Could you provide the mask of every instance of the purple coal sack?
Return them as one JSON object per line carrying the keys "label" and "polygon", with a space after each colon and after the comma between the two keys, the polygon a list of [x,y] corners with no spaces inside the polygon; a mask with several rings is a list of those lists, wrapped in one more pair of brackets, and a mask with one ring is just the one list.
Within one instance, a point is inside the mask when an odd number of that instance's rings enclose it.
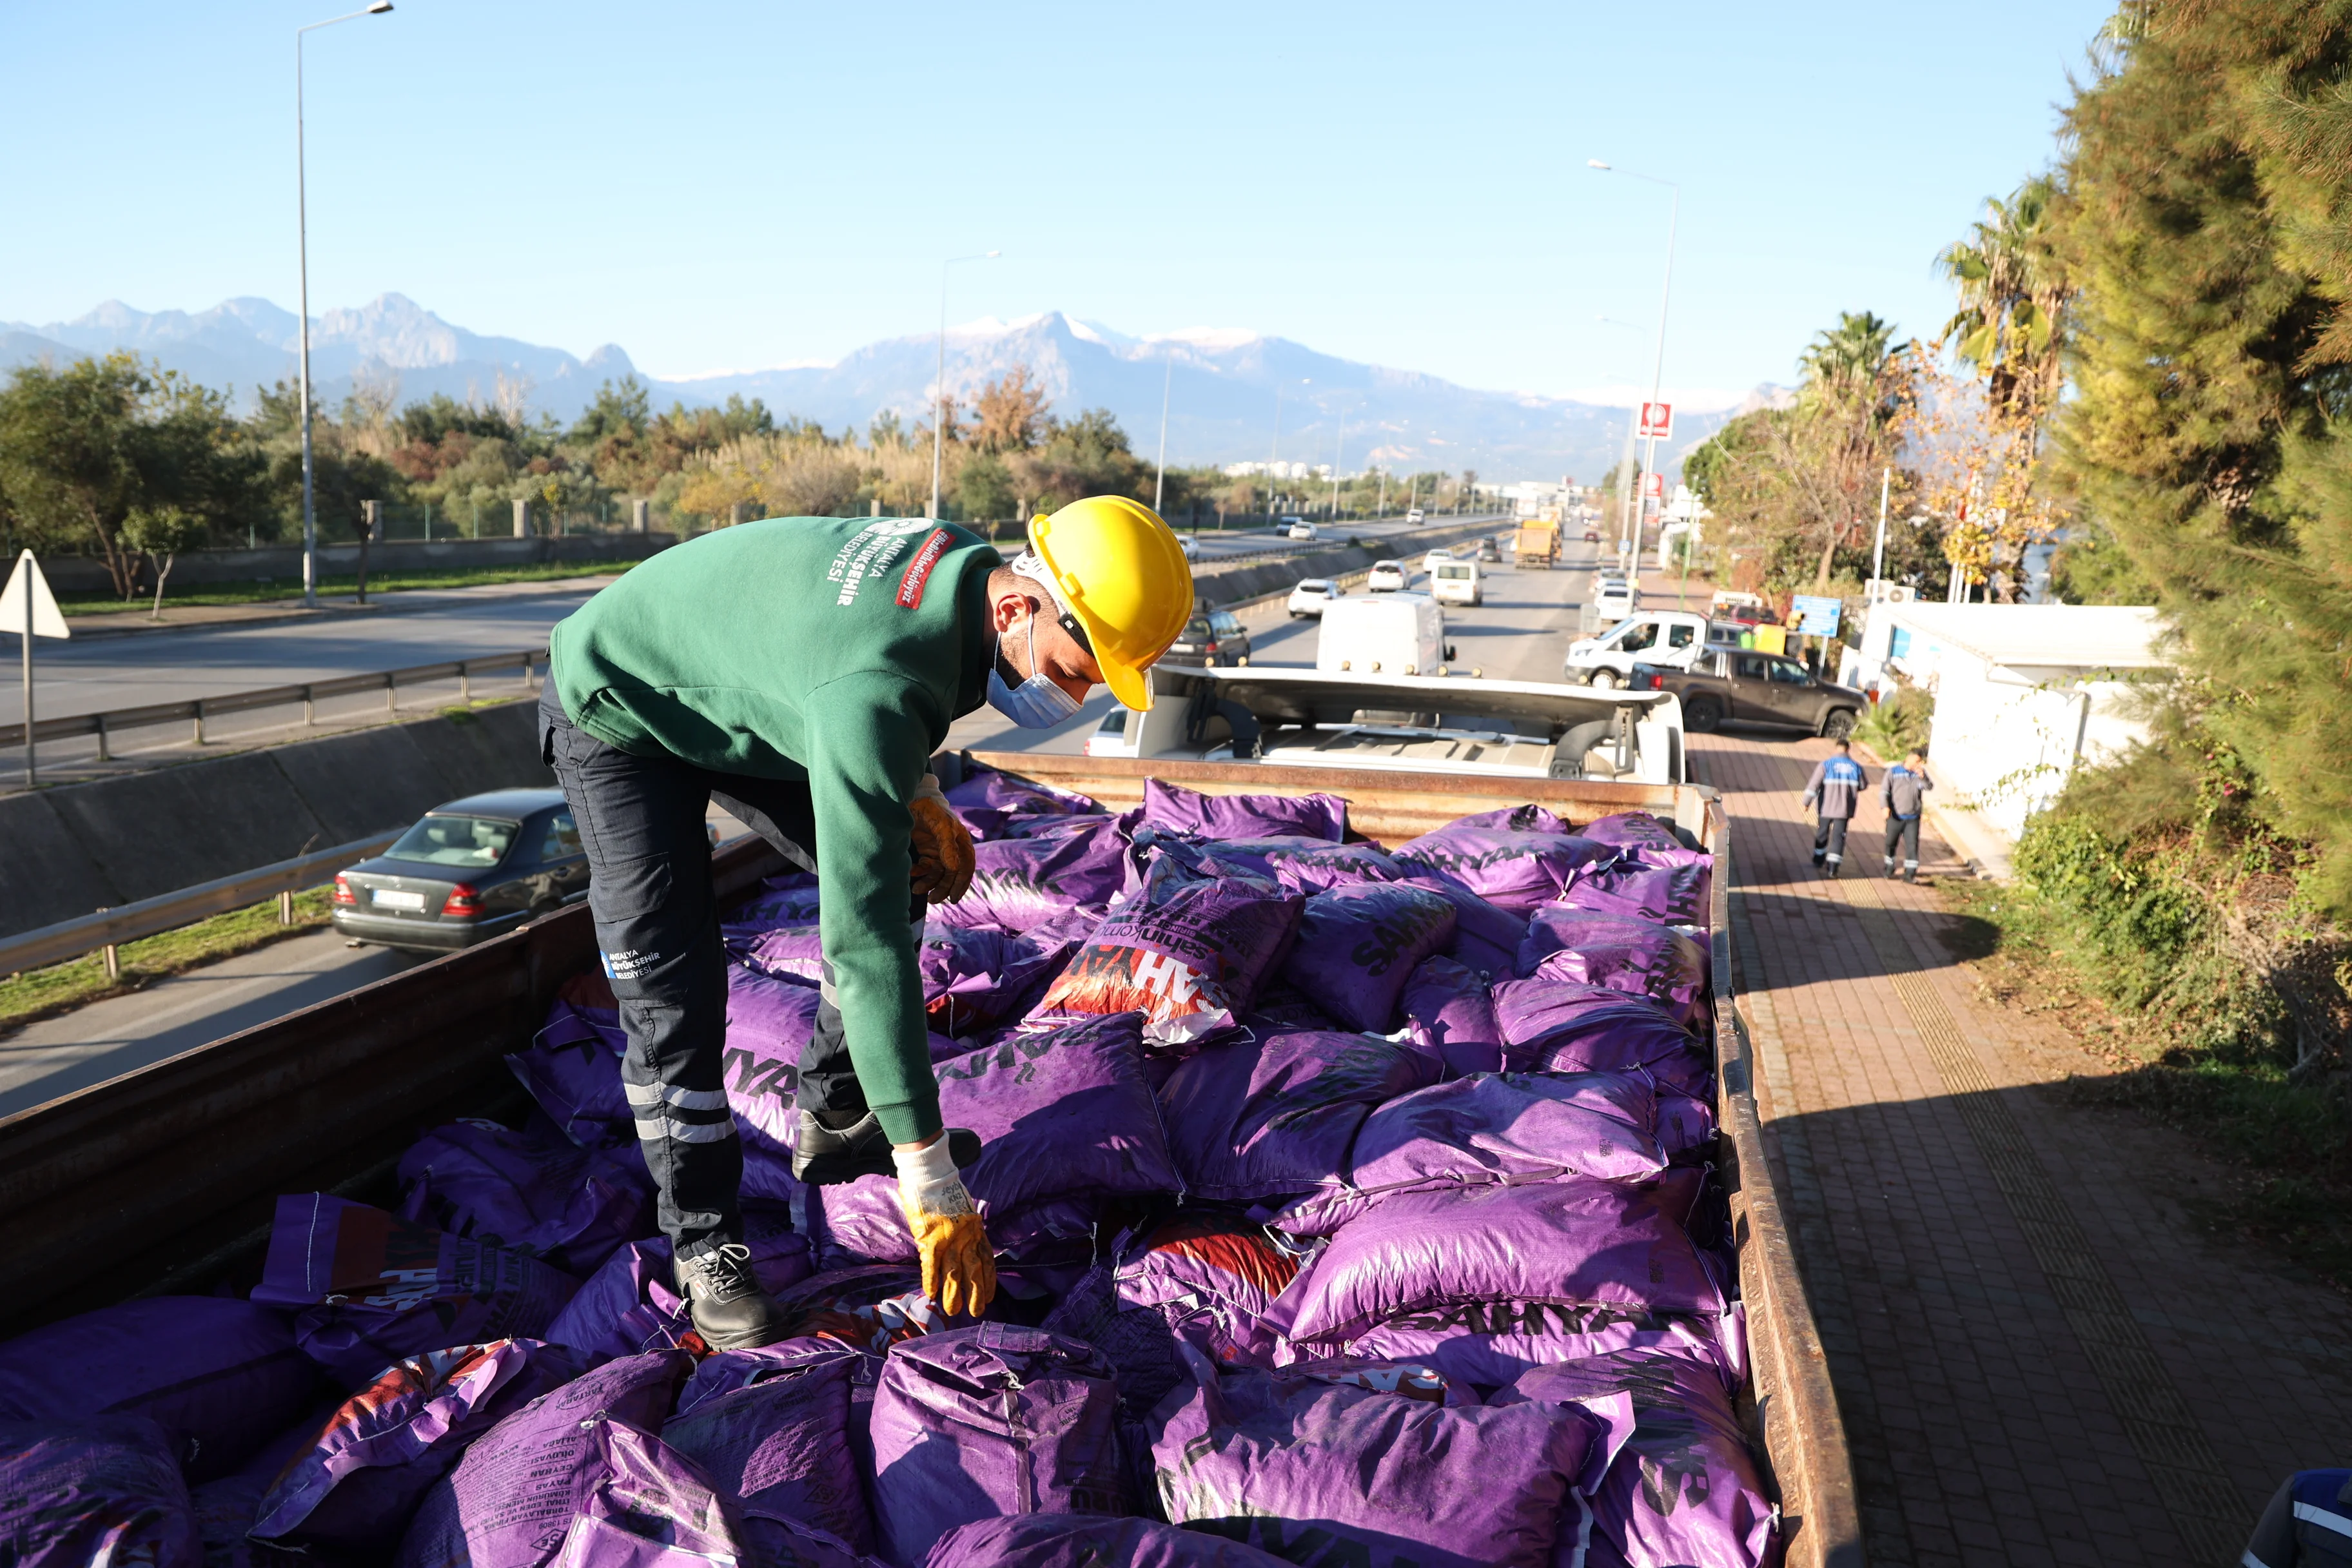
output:
{"label": "purple coal sack", "polygon": [[1475,973],[1453,959],[1433,955],[1413,971],[1399,999],[1413,1042],[1440,1058],[1448,1076],[1498,1070],[1505,1065],[1503,1041],[1487,983]]}
{"label": "purple coal sack", "polygon": [[1221,1375],[1194,1353],[1195,1385],[1189,1398],[1173,1394],[1156,1414],[1155,1458],[1166,1517],[1194,1531],[1244,1542],[1294,1563],[1345,1562],[1387,1568],[1549,1568],[1571,1489],[1591,1467],[1603,1425],[1580,1406],[1534,1402],[1509,1407],[1457,1407],[1338,1383],[1244,1370]]}
{"label": "purple coal sack", "polygon": [[1255,1201],[1296,1195],[1343,1183],[1350,1146],[1372,1107],[1435,1079],[1437,1061],[1412,1047],[1362,1035],[1300,1032],[1236,1039],[1207,1047],[1177,1068],[1160,1093],[1170,1145],[1186,1188],[1196,1195],[1219,1200]]}
{"label": "purple coal sack", "polygon": [[1369,883],[1338,889],[1308,898],[1299,917],[1298,933],[1282,973],[1295,987],[1349,1027],[1373,1032],[1388,1030],[1397,998],[1415,967],[1452,939],[1457,919],[1453,903],[1433,891],[1402,883]]}
{"label": "purple coal sack", "polygon": [[569,1350],[532,1340],[505,1340],[433,1352],[395,1363],[334,1412],[307,1446],[290,1457],[255,1510],[250,1534],[289,1549],[325,1548],[373,1555],[382,1543],[396,1539],[431,1486],[454,1466],[467,1445],[519,1409],[583,1373],[583,1363]]}
{"label": "purple coal sack", "polygon": [[1602,1073],[1559,1079],[1538,1075],[1479,1074],[1415,1090],[1372,1109],[1355,1138],[1345,1187],[1328,1187],[1291,1205],[1269,1223],[1293,1235],[1329,1235],[1390,1194],[1553,1181],[1565,1176],[1642,1181],[1664,1170],[1668,1156],[1654,1131],[1656,1113],[1653,1087],[1645,1077]]}
{"label": "purple coal sack", "polygon": [[1244,1543],[1151,1520],[1032,1515],[975,1521],[949,1532],[931,1551],[925,1568],[1280,1568],[1287,1561]]}
{"label": "purple coal sack", "polygon": [[1559,900],[1572,908],[1662,924],[1706,928],[1708,924],[1706,871],[1695,865],[1647,866],[1629,859],[1580,868],[1571,873]]}
{"label": "purple coal sack", "polygon": [[174,1296],[141,1300],[103,1307],[37,1329],[0,1344],[0,1422],[63,1423],[109,1417],[143,1417],[157,1423],[192,1480],[230,1474],[310,1405],[318,1392],[318,1368],[299,1347],[286,1313],[233,1299]]}
{"label": "purple coal sack", "polygon": [[1756,1568],[1773,1558],[1777,1518],[1721,1379],[1701,1361],[1660,1351],[1632,1350],[1562,1365],[1532,1369],[1488,1401],[1492,1409],[1630,1394],[1634,1429],[1592,1493],[1589,1563],[1640,1568]]}
{"label": "purple coal sack", "polygon": [[1076,912],[1016,933],[930,923],[918,949],[918,969],[931,1026],[943,1035],[961,1036],[995,1027],[1024,1014],[1097,923],[1089,915]]}
{"label": "purple coal sack", "polygon": [[1699,1033],[1707,1029],[1712,1001],[1707,950],[1678,931],[1643,921],[1554,905],[1535,911],[1518,953],[1516,973],[1605,986],[1654,1001],[1686,1027]]}
{"label": "purple coal sack", "polygon": [[590,1274],[622,1243],[653,1232],[653,1194],[642,1161],[602,1150],[551,1143],[488,1121],[467,1120],[439,1126],[403,1154],[397,1169],[404,1191],[400,1217],[434,1226],[447,1233],[531,1254],[576,1277]]}
{"label": "purple coal sack", "polygon": [[1468,1301],[1399,1315],[1347,1342],[1348,1353],[1424,1364],[1460,1383],[1489,1388],[1506,1385],[1530,1369],[1627,1350],[1652,1350],[1703,1363],[1729,1388],[1744,1381],[1744,1348],[1735,1313],[1694,1315],[1590,1303]]}
{"label": "purple coal sack", "polygon": [[1008,830],[1034,825],[1037,819],[1052,819],[1100,814],[1100,807],[1087,796],[1019,779],[976,764],[968,764],[964,781],[944,792],[947,804],[978,842],[1012,836]]}
{"label": "purple coal sack", "polygon": [[1253,840],[1221,841],[1206,847],[1218,860],[1246,865],[1256,873],[1271,877],[1291,890],[1310,895],[1355,885],[1398,882],[1406,879],[1406,869],[1373,843],[1328,843],[1299,837]]}
{"label": "purple coal sack", "polygon": [[1443,952],[1471,971],[1496,978],[1510,976],[1528,925],[1525,915],[1505,909],[1468,889],[1446,876],[1416,864],[1406,867],[1412,885],[1427,888],[1444,896],[1455,906],[1456,924],[1454,936]]}
{"label": "purple coal sack", "polygon": [[738,1386],[698,1399],[694,1394],[709,1364],[698,1369],[661,1435],[667,1447],[695,1461],[745,1514],[797,1521],[822,1529],[860,1553],[872,1551],[871,1518],[849,1439],[850,1384],[867,1357],[847,1350],[811,1350],[781,1356],[756,1351],[720,1354],[761,1359],[740,1370]]}
{"label": "purple coal sack", "polygon": [[1040,1330],[990,1323],[902,1343],[889,1356],[876,1393],[871,1426],[876,1468],[872,1497],[883,1558],[903,1568],[915,1568],[946,1531],[982,1518],[1032,1513],[1126,1515],[1134,1510],[1121,1458],[1117,1393],[1107,1361],[1088,1344]]}
{"label": "purple coal sack", "polygon": [[[557,1560],[580,1521],[596,1518],[595,1496],[618,1474],[646,1483],[645,1528],[668,1523],[695,1529],[696,1520],[670,1513],[662,1504],[676,1495],[675,1481],[710,1489],[690,1463],[668,1456],[655,1441],[679,1387],[694,1367],[691,1354],[673,1350],[614,1361],[555,1389],[503,1419],[469,1445],[456,1466],[430,1488],[399,1544],[394,1562],[401,1568],[535,1568]],[[615,1450],[612,1438],[623,1428],[642,1442]]]}
{"label": "purple coal sack", "polygon": [[1443,1189],[1391,1194],[1345,1224],[1268,1315],[1269,1326],[1294,1342],[1346,1343],[1395,1317],[1468,1300],[1604,1304],[1692,1314],[1718,1314],[1726,1305],[1720,1289],[1675,1216],[1667,1213],[1656,1190],[1585,1180],[1561,1180],[1533,1184]]}
{"label": "purple coal sack", "polygon": [[799,871],[765,878],[754,894],[724,913],[721,934],[732,941],[761,930],[812,923],[819,910],[819,887],[814,872]]}
{"label": "purple coal sack", "polygon": [[[591,1364],[677,1346],[691,1325],[685,1305],[676,1289],[671,1241],[664,1236],[631,1243],[615,1251],[552,1319],[541,1337],[575,1351]],[[756,1279],[772,1295],[810,1277],[809,1241],[791,1229],[787,1216],[772,1210],[747,1208],[745,1238]]]}
{"label": "purple coal sack", "polygon": [[567,1136],[583,1147],[609,1148],[636,1142],[634,1122],[622,1085],[619,1068],[626,1041],[614,1009],[583,1005],[560,997],[551,1010],[546,1023],[527,1048],[504,1058],[530,1095]]}
{"label": "purple coal sack", "polygon": [[363,1386],[393,1363],[436,1349],[508,1337],[540,1337],[580,1286],[578,1281],[526,1254],[458,1237],[373,1208],[321,1194],[279,1197],[261,1280],[251,1295],[259,1304],[302,1309],[296,1321],[297,1342],[348,1390]]}
{"label": "purple coal sack", "polygon": [[135,1565],[139,1568],[199,1568],[204,1559],[188,1489],[173,1455],[172,1438],[152,1421],[132,1416],[110,1416],[76,1422],[0,1422],[0,1559],[14,1568],[103,1568],[107,1565]]}
{"label": "purple coal sack", "polygon": [[803,923],[768,928],[729,938],[724,945],[730,959],[737,964],[763,976],[798,983],[806,987],[815,987],[822,981],[824,958],[820,926],[814,919]]}
{"label": "purple coal sack", "polygon": [[1580,836],[1603,844],[1629,849],[1678,849],[1683,846],[1671,826],[1653,815],[1638,812],[1626,812],[1600,817],[1574,830]]}
{"label": "purple coal sack", "polygon": [[1126,842],[1116,827],[1107,821],[1086,830],[975,844],[975,875],[969,889],[961,900],[932,907],[929,921],[942,924],[992,927],[1020,932],[1079,910],[1103,911],[1126,883]]}
{"label": "purple coal sack", "polygon": [[1708,1050],[1660,1005],[1647,999],[1611,987],[1542,977],[1502,982],[1493,989],[1496,1022],[1505,1039],[1507,1058],[1514,1068],[1546,1071],[1648,1071],[1663,1084],[1695,1096],[1709,1093],[1712,1068]]}
{"label": "purple coal sack", "polygon": [[1272,794],[1220,795],[1204,794],[1155,778],[1146,779],[1143,822],[1146,826],[1178,829],[1213,839],[1247,839],[1294,836],[1339,842],[1345,838],[1347,802],[1340,797],[1319,793],[1302,796]]}
{"label": "purple coal sack", "polygon": [[1470,816],[1399,846],[1391,854],[1409,869],[1419,867],[1440,875],[1506,909],[1525,911],[1557,899],[1575,868],[1617,858],[1617,849],[1558,831],[1518,831],[1505,827],[1476,826],[1483,819]]}
{"label": "purple coal sack", "polygon": [[247,1534],[258,1518],[261,1504],[286,1468],[300,1455],[310,1451],[316,1435],[325,1427],[339,1406],[336,1402],[315,1405],[292,1426],[278,1433],[235,1473],[190,1487],[189,1493],[206,1568],[301,1568],[302,1555],[252,1538]]}
{"label": "purple coal sack", "polygon": [[1177,858],[1154,855],[1138,888],[1100,923],[1041,999],[1031,1018],[1045,1025],[1084,1016],[1138,1012],[1145,1016],[1145,1037],[1159,1045],[1183,1047],[1232,1026],[1247,1008],[1265,977],[1277,971],[1294,938],[1304,900],[1269,881],[1245,876],[1198,877]]}
{"label": "purple coal sack", "polygon": [[1147,1415],[1170,1390],[1190,1379],[1175,1343],[1183,1339],[1221,1364],[1273,1366],[1281,1349],[1275,1336],[1262,1326],[1265,1314],[1300,1268],[1263,1227],[1219,1215],[1195,1214],[1171,1220],[1094,1269],[1071,1290],[1041,1326],[1092,1342],[1108,1357],[1129,1412]]}

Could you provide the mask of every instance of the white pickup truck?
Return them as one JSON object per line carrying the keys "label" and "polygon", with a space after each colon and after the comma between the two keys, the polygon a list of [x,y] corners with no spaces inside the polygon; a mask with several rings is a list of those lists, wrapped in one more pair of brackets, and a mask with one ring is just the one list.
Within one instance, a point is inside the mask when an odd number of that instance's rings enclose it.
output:
{"label": "white pickup truck", "polygon": [[1604,689],[1625,686],[1635,661],[1684,669],[1705,650],[1709,637],[1708,617],[1696,613],[1637,610],[1600,636],[1575,640],[1569,647],[1563,667],[1563,679],[1570,683]]}

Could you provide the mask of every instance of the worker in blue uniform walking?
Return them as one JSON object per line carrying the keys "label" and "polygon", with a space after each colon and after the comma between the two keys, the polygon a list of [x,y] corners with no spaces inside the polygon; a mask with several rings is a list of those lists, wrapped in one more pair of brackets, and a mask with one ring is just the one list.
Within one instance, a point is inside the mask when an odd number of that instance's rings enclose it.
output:
{"label": "worker in blue uniform walking", "polygon": [[2352,1563],[2352,1469],[2335,1468],[2303,1471],[2288,1478],[2270,1502],[2241,1561],[2244,1568],[2345,1568]]}
{"label": "worker in blue uniform walking", "polygon": [[1850,755],[1850,742],[1842,739],[1833,742],[1833,752],[1815,766],[1801,802],[1817,808],[1817,826],[1812,855],[1812,865],[1832,878],[1840,874],[1848,827],[1859,798],[1867,784],[1864,770]]}
{"label": "worker in blue uniform walking", "polygon": [[1892,879],[1896,873],[1896,853],[1899,846],[1903,853],[1903,879],[1916,882],[1919,864],[1919,836],[1925,793],[1934,787],[1927,772],[1924,752],[1916,748],[1907,752],[1904,762],[1889,768],[1882,779],[1881,794],[1885,814],[1885,875]]}

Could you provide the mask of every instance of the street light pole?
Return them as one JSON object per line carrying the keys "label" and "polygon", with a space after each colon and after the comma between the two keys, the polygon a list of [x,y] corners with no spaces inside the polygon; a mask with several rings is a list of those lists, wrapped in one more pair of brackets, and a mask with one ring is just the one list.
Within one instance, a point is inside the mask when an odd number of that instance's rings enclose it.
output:
{"label": "street light pole", "polygon": [[[1666,186],[1673,192],[1665,265],[1658,321],[1651,404],[1655,404],[1662,392],[1663,357],[1670,301],[1673,267],[1678,226],[1679,184],[1628,170],[1615,170],[1607,162],[1588,159],[1588,166],[1602,172],[1617,172],[1647,183]],[[1649,437],[1642,473],[1655,472],[1657,436],[1654,429]],[[1638,561],[1640,546],[1641,512],[1631,514],[1633,555]]]}
{"label": "street light pole", "polygon": [[1171,391],[1172,387],[1173,348],[1171,344],[1167,355],[1167,364],[1163,378],[1163,405],[1160,431],[1158,460],[1158,476],[1155,481],[1155,498],[1153,510],[1157,513],[1161,511],[1164,493],[1165,456]]}
{"label": "street light pole", "polygon": [[307,282],[307,193],[302,35],[363,16],[388,14],[394,9],[393,0],[377,0],[362,10],[297,28],[298,261],[299,271],[299,406],[303,540],[303,595],[306,607],[317,607],[316,525],[314,495],[310,330]]}
{"label": "street light pole", "polygon": [[1891,465],[1882,469],[1882,493],[1875,536],[1871,593],[1883,595],[1883,566],[1891,479]]}
{"label": "street light pole", "polygon": [[947,314],[949,268],[959,262],[994,258],[1002,255],[1000,250],[943,259],[935,388],[934,457],[930,500],[928,516],[935,521],[940,518],[946,397],[944,383],[944,335]]}
{"label": "street light pole", "polygon": [[1330,519],[1336,525],[1339,502],[1339,492],[1340,477],[1341,457],[1344,447],[1344,413],[1339,416],[1335,443],[1335,451],[1332,473],[1332,489],[1330,507]]}

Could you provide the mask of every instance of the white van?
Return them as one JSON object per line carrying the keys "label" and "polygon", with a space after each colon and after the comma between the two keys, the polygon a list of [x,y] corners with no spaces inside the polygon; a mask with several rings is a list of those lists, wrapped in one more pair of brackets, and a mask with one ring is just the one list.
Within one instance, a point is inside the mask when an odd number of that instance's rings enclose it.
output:
{"label": "white van", "polygon": [[1432,676],[1444,671],[1453,651],[1444,644],[1444,612],[1433,599],[1422,594],[1391,593],[1374,597],[1337,599],[1328,604],[1322,615],[1316,666],[1318,670],[1384,675]]}
{"label": "white van", "polygon": [[1431,568],[1430,595],[1440,604],[1483,605],[1483,573],[1481,563],[1475,559],[1440,561]]}

